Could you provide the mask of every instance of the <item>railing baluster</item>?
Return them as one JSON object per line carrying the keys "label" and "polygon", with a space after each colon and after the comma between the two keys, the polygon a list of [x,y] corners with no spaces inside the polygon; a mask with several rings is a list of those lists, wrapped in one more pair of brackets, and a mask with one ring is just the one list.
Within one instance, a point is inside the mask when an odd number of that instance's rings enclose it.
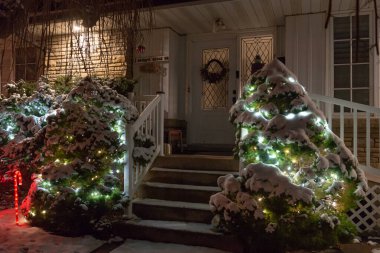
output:
{"label": "railing baluster", "polygon": [[339,115],[340,119],[340,137],[344,142],[344,107],[342,104],[340,107],[340,117]]}
{"label": "railing baluster", "polygon": [[357,142],[358,144],[357,137],[358,137],[357,130],[357,109],[353,109],[353,146],[354,156],[357,157]]}
{"label": "railing baluster", "polygon": [[150,123],[151,125],[150,120],[151,113],[147,118],[146,122],[146,126],[147,130],[146,129],[146,134],[151,135],[150,128]]}
{"label": "railing baluster", "polygon": [[160,107],[156,107],[154,111],[155,117],[155,142],[157,146],[158,143],[159,130],[158,115],[158,108]]}
{"label": "railing baluster", "polygon": [[369,166],[370,166],[370,134],[370,113],[368,112],[366,112],[366,165]]}
{"label": "railing baluster", "polygon": [[164,155],[163,151],[164,137],[164,94],[160,94],[161,99],[160,102],[160,119],[159,126],[160,124],[159,133],[159,137],[160,155],[162,156]]}
{"label": "railing baluster", "polygon": [[152,112],[149,117],[149,135],[153,136],[153,130],[152,132],[153,124],[153,112]]}
{"label": "railing baluster", "polygon": [[330,129],[332,129],[332,110],[333,104],[331,103],[326,103],[327,110],[328,124]]}
{"label": "railing baluster", "polygon": [[157,134],[158,136],[157,128],[157,124],[158,126],[157,121],[157,107],[154,111],[154,125],[153,123],[154,133],[155,143],[157,143]]}

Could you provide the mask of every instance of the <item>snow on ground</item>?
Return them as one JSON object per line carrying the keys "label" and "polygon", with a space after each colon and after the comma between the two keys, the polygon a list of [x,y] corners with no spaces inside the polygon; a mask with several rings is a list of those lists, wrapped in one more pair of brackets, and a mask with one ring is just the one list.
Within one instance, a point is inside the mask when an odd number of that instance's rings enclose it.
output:
{"label": "snow on ground", "polygon": [[64,253],[85,253],[90,252],[102,245],[105,241],[97,240],[91,236],[75,237],[64,237],[51,234],[39,228],[29,226],[24,219],[21,219],[19,227],[15,223],[15,215],[13,209],[8,209],[0,211],[0,253],[51,253],[55,252]]}
{"label": "snow on ground", "polygon": [[156,243],[148,241],[135,240],[131,240],[127,239],[126,242],[116,249],[110,252],[113,253],[126,253],[124,252],[133,253],[190,253],[226,253],[228,252],[204,247],[192,246],[168,243]]}
{"label": "snow on ground", "polygon": [[[14,209],[0,210],[0,253],[75,253],[90,253],[107,242],[98,240],[93,237],[88,235],[81,237],[65,237],[52,234],[36,227],[32,227],[22,218],[18,227],[15,223],[15,218]],[[157,243],[148,241],[132,240],[128,239],[119,247],[111,251],[113,253],[122,253],[126,252],[131,253],[191,253],[195,252],[200,253],[226,253],[228,252],[210,248],[167,243]]]}

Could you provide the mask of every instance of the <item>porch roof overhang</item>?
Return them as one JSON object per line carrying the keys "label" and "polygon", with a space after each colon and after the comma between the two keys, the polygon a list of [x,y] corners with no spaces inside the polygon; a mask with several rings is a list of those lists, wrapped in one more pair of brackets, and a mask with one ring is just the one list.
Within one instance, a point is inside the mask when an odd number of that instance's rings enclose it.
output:
{"label": "porch roof overhang", "polygon": [[[221,19],[225,26],[224,31],[235,31],[270,27],[281,26],[285,26],[285,16],[299,15],[324,12],[327,13],[329,0],[230,0],[226,0],[212,1],[208,0],[198,1],[177,1],[165,0],[169,2],[177,2],[177,4],[162,5],[155,8],[155,18],[157,27],[169,27],[181,34],[187,34],[210,33],[214,31],[214,27],[216,19]],[[331,10],[333,14],[343,12],[355,12],[356,0],[333,0]],[[363,0],[359,0],[360,11],[373,9],[373,1]]]}
{"label": "porch roof overhang", "polygon": [[[210,33],[215,32],[216,19],[222,21],[222,27],[217,29],[219,31],[235,31],[280,26],[284,26],[286,16],[326,12],[328,11],[329,0],[149,0],[140,0],[143,9],[148,2],[154,11],[155,28],[169,27],[180,34],[193,34]],[[332,3],[332,13],[343,12],[354,12],[356,5],[356,0],[334,0]],[[0,18],[4,24],[8,17],[9,19],[14,0],[0,0]],[[69,10],[62,6],[57,5],[51,13],[53,18],[63,20],[68,17]],[[373,1],[363,0],[359,0],[360,10],[373,9]],[[114,10],[118,6],[119,0],[110,0],[109,8]],[[42,7],[43,0],[23,0],[22,3],[41,3]],[[45,19],[37,13],[32,20],[38,23],[38,19]]]}

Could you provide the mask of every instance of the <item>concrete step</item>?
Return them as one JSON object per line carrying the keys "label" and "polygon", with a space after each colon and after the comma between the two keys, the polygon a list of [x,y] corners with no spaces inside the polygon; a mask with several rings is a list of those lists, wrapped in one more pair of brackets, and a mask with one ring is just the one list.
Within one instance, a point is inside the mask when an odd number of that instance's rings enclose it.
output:
{"label": "concrete step", "polygon": [[179,201],[173,201],[154,199],[136,199],[132,201],[132,210],[135,215],[142,219],[155,220],[181,221],[186,222],[191,222],[204,223],[211,224],[212,214],[210,208],[208,204],[200,203],[183,202]]}
{"label": "concrete step", "polygon": [[190,202],[197,203],[203,203],[208,204],[209,202],[210,196],[220,191],[220,187],[210,186],[199,186],[179,184],[172,184],[153,182],[144,182],[140,192],[141,198],[158,199],[176,201]]}
{"label": "concrete step", "polygon": [[174,169],[194,170],[213,171],[227,171],[238,172],[239,165],[237,160],[235,160],[230,156],[220,156],[198,155],[173,155],[169,156],[165,156],[157,157],[152,167],[158,167]]}
{"label": "concrete step", "polygon": [[130,220],[132,221],[120,222],[113,225],[113,234],[126,238],[139,239],[161,242],[182,244],[215,248],[236,253],[242,253],[241,243],[239,241],[236,237],[225,235],[211,231],[211,226],[206,224],[159,220]]}
{"label": "concrete step", "polygon": [[174,169],[167,168],[153,167],[149,172],[145,179],[145,181],[175,184],[197,185],[204,186],[216,186],[218,177],[223,176],[227,174],[231,174],[238,175],[238,172],[224,171],[218,171],[196,170]]}

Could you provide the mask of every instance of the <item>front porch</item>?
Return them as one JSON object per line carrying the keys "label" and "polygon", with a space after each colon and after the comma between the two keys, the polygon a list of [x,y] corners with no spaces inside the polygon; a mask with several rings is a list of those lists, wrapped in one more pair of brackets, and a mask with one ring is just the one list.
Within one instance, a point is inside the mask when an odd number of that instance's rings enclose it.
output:
{"label": "front porch", "polygon": [[[78,20],[63,17],[67,10],[61,0],[45,21],[40,14],[30,21],[33,28],[53,24],[37,39],[32,37],[24,46],[12,35],[0,39],[0,65],[1,93],[6,96],[5,83],[23,78],[26,87],[35,81],[40,72],[52,79],[62,75],[90,77],[84,80],[89,85],[70,93],[74,80],[65,81],[60,89],[68,91],[60,96],[44,88],[31,95],[43,94],[60,102],[54,108],[50,102],[46,105],[47,116],[29,109],[27,89],[19,96],[24,106],[3,117],[14,125],[1,128],[4,144],[33,141],[27,148],[42,145],[39,150],[18,155],[21,162],[4,170],[10,175],[19,167],[30,173],[30,162],[36,162],[32,183],[45,194],[60,199],[65,194],[79,198],[69,197],[77,213],[86,213],[88,207],[124,211],[128,218],[113,224],[112,234],[128,238],[202,246],[233,252],[244,251],[239,238],[210,230],[216,204],[209,198],[221,192],[234,205],[225,216],[218,214],[226,223],[237,206],[256,210],[252,224],[258,224],[266,217],[265,231],[269,234],[276,230],[277,222],[286,219],[269,211],[271,202],[260,201],[278,194],[295,217],[312,205],[319,206],[307,214],[314,214],[325,207],[329,215],[335,213],[340,194],[331,193],[337,189],[346,190],[337,175],[329,174],[333,170],[349,178],[349,187],[359,182],[365,196],[357,202],[358,207],[347,212],[359,232],[377,234],[380,223],[380,128],[379,64],[375,52],[378,36],[374,29],[377,19],[373,1],[360,0],[360,26],[356,27],[355,0],[332,1],[316,0],[296,1],[286,0],[257,1],[251,0],[165,1],[154,3],[155,24],[152,28],[142,23],[126,30],[127,18],[117,8],[119,3],[110,4],[104,12],[86,13],[95,18],[94,26],[88,27],[89,18],[80,16]],[[240,161],[231,158],[236,137],[241,141],[244,134],[239,130],[254,131],[256,122],[266,123],[279,114],[283,123],[295,118],[303,109],[295,109],[283,110],[269,94],[278,83],[260,84],[269,106],[254,102],[239,109],[248,112],[236,128],[228,120],[230,108],[243,99],[248,99],[244,87],[252,74],[276,58],[285,63],[295,74],[280,71],[283,85],[303,83],[310,97],[326,115],[326,124],[347,146],[355,156],[369,181],[369,189],[365,192],[365,182],[356,166],[354,158],[339,156],[343,145],[333,137],[333,148],[309,153],[295,146],[302,142],[273,144],[268,136],[253,136],[249,148],[240,153]],[[266,174],[253,176],[242,166],[245,161],[256,165],[264,161],[283,169],[281,173],[269,166]],[[85,137],[97,143],[96,150],[88,143],[80,150],[81,160],[68,147]],[[89,127],[103,127],[89,134],[86,129],[76,130],[68,112],[72,112]],[[131,109],[129,101],[115,87],[133,82],[131,100],[138,110]],[[289,153],[294,146],[293,156],[304,154],[306,160],[318,157],[310,166],[302,167]],[[275,183],[267,183],[274,178],[302,193],[290,195]],[[324,182],[315,175],[321,173],[315,165],[320,159],[323,169],[330,169]],[[262,192],[246,182],[261,176]],[[51,206],[36,209],[41,221],[46,218],[46,209]],[[327,224],[333,228],[340,223],[327,215]],[[311,196],[309,187],[319,192],[317,204]],[[285,203],[289,196],[304,204]],[[306,178],[306,170],[316,177],[313,182]],[[143,20],[148,11],[137,6]],[[258,153],[266,144],[269,150],[265,155]],[[0,175],[0,181],[11,181],[12,177]],[[60,170],[73,172],[74,177],[63,175]],[[52,197],[41,197],[41,207]],[[315,122],[325,128],[323,116]],[[2,162],[16,164],[5,155]],[[244,152],[252,152],[250,157],[243,161]],[[251,202],[236,197],[249,195]],[[44,140],[53,151],[43,149]],[[98,222],[108,228],[107,223],[99,218]],[[301,95],[299,89],[288,96]],[[239,189],[230,194],[231,185]],[[228,180],[225,186],[217,180]],[[31,161],[29,153],[38,157]],[[0,11],[0,20],[7,15]],[[253,87],[251,92],[257,92],[259,87]],[[361,36],[354,36],[358,28]],[[27,216],[37,213],[29,210]],[[310,115],[309,111],[298,117]],[[69,157],[62,155],[66,149]],[[271,194],[262,189],[272,189]],[[327,157],[330,150],[334,157]]]}

